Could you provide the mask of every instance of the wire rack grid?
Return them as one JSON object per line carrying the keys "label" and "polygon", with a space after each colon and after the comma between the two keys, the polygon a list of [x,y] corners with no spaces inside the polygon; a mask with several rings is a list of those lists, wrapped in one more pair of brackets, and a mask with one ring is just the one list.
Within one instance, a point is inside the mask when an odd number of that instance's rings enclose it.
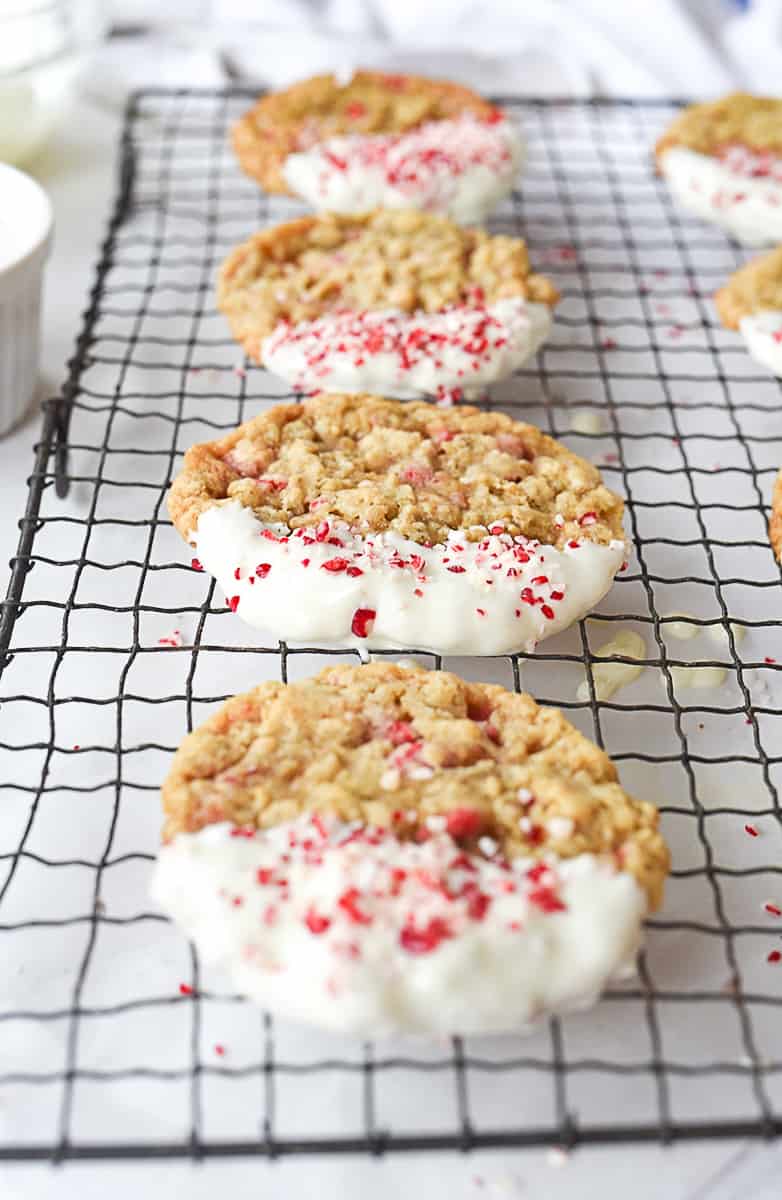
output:
{"label": "wire rack grid", "polygon": [[[334,652],[256,643],[204,576],[193,572],[165,514],[165,490],[188,444],[215,436],[286,394],[261,370],[243,362],[214,306],[213,273],[224,254],[254,227],[301,211],[292,200],[264,197],[232,162],[226,132],[250,94],[148,90],[130,101],[122,143],[119,193],[68,379],[47,410],[0,630],[4,802],[0,810],[0,1159],[110,1158],[458,1148],[776,1134],[782,1127],[782,1058],[778,1053],[782,971],[774,961],[782,926],[779,728],[780,575],[765,537],[768,497],[780,456],[779,388],[716,323],[710,295],[742,256],[722,234],[676,212],[650,166],[649,146],[675,110],[671,103],[508,101],[525,129],[529,151],[523,180],[491,226],[527,237],[535,264],[552,275],[563,293],[553,337],[537,359],[486,401],[539,425],[600,464],[608,482],[626,495],[633,556],[599,611],[529,656],[420,661],[519,688],[561,708],[614,756],[629,790],[659,802],[675,865],[664,910],[650,922],[637,980],[611,990],[597,1010],[553,1021],[524,1038],[467,1038],[432,1044],[406,1038],[372,1045],[297,1029],[258,1013],[212,976],[146,897],[159,829],[158,785],[177,742],[225,697],[265,678],[304,677]],[[600,649],[621,627],[640,633],[647,648],[640,677],[604,701],[594,689]],[[694,664],[724,671],[721,684],[695,689],[685,670]]]}

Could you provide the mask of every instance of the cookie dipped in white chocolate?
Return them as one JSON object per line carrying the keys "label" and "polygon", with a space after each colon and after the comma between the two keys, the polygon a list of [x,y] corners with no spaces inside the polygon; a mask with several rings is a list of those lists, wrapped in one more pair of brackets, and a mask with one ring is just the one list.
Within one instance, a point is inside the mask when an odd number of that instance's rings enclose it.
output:
{"label": "cookie dipped in white chocolate", "polygon": [[720,155],[703,154],[683,146],[672,146],[660,156],[659,165],[677,202],[698,216],[720,226],[744,245],[759,246],[782,241],[782,157],[770,154],[758,154],[740,146],[729,147]]}
{"label": "cookie dipped in white chocolate", "polygon": [[217,441],[191,447],[171,488],[168,507],[177,530],[194,549],[197,561],[219,580],[231,608],[243,619],[275,637],[335,646],[430,649],[435,652],[491,654],[527,649],[583,616],[605,593],[625,556],[621,499],[604,485],[598,469],[537,429],[502,414],[459,405],[439,409],[424,401],[403,402],[365,394],[323,394],[302,402],[272,407]]}

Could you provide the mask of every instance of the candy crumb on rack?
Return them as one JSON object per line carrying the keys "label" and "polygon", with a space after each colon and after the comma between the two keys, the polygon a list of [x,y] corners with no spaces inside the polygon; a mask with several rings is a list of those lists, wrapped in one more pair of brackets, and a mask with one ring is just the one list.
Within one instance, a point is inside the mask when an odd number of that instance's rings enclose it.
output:
{"label": "candy crumb on rack", "polygon": [[183,636],[181,630],[175,629],[171,634],[163,636],[157,639],[158,645],[163,647],[178,648],[183,645]]}

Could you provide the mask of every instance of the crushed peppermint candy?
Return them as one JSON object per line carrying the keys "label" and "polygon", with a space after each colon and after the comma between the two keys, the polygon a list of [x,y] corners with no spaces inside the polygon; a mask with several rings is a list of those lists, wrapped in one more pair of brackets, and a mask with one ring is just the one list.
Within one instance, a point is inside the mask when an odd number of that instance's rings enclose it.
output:
{"label": "crushed peppermint candy", "polygon": [[[539,570],[552,548],[533,539],[504,533],[501,525],[493,525],[485,538],[478,542],[466,542],[462,531],[453,531],[447,542],[432,546],[420,546],[420,553],[404,554],[381,535],[363,536],[342,522],[324,521],[317,526],[300,527],[283,534],[266,527],[261,532],[267,541],[290,547],[293,554],[298,546],[305,550],[318,544],[339,546],[340,552],[320,563],[320,569],[330,574],[357,578],[381,566],[406,573],[419,587],[413,589],[418,595],[440,569],[454,575],[468,574],[485,587],[492,587],[494,580],[486,578],[486,571],[496,571],[518,582],[519,590],[512,595],[526,605],[539,608],[546,620],[555,619],[554,605],[563,601],[566,595],[565,585]],[[595,525],[598,520],[597,514],[591,510],[578,518],[578,525],[585,527]],[[263,561],[253,569],[257,578],[267,578],[273,565]],[[372,614],[365,619],[359,616],[359,623],[363,625],[374,619],[376,612],[370,609],[359,609],[358,613]],[[570,538],[567,548],[576,551],[582,542]],[[235,612],[240,596],[233,596],[227,601]],[[242,568],[236,567],[232,574],[237,581],[242,581]],[[309,565],[310,557],[306,554],[298,560],[301,566]],[[476,607],[478,616],[487,616],[485,608]]]}
{"label": "crushed peppermint candy", "polygon": [[[467,291],[461,303],[433,312],[416,311],[336,309],[312,320],[296,322],[281,321],[262,345],[264,364],[303,391],[357,381],[369,371],[372,363],[381,364],[386,385],[402,397],[433,394],[446,406],[463,399],[466,391],[471,395],[522,364],[534,352],[548,331],[550,318],[544,306],[526,301],[521,295],[486,304],[480,287]],[[377,377],[367,375],[363,382],[377,386]]]}
{"label": "crushed peppermint candy", "polygon": [[[635,957],[647,904],[644,892],[612,855],[507,859],[501,852],[488,858],[413,808],[388,813],[389,827],[342,821],[327,812],[303,812],[294,820],[262,829],[221,823],[178,835],[160,851],[152,888],[153,896],[195,942],[207,961],[223,962],[238,989],[273,1013],[370,1036],[395,1031],[442,1033],[521,1029],[548,1012],[566,1011],[592,1001],[609,979],[626,974]],[[469,809],[462,809],[471,840],[478,828]],[[411,826],[399,837],[400,821]]]}
{"label": "crushed peppermint candy", "polygon": [[[281,637],[299,640],[321,639],[353,645],[371,638],[370,647],[401,645],[454,653],[501,653],[520,648],[530,650],[545,637],[567,626],[603,596],[623,559],[625,544],[616,538],[607,544],[591,540],[604,534],[603,515],[590,511],[570,520],[564,529],[550,531],[553,545],[503,530],[501,522],[487,522],[488,529],[451,530],[445,541],[432,544],[416,542],[391,530],[364,533],[333,517],[293,529],[281,523],[265,524],[250,510],[234,501],[201,514],[197,534],[198,553],[225,590],[228,605],[250,624]],[[415,490],[420,471],[404,460],[398,467]]]}
{"label": "crushed peppermint candy", "polygon": [[178,648],[183,645],[183,635],[179,629],[175,629],[172,634],[158,638],[158,645],[165,647]]}
{"label": "crushed peppermint candy", "polygon": [[[360,132],[337,135],[288,156],[282,168],[289,187],[319,208],[345,212],[366,210],[381,205],[414,207],[436,212],[457,212],[468,205],[471,220],[490,203],[511,186],[520,157],[520,141],[511,124],[499,113],[488,120],[466,112],[453,119],[427,122],[412,129],[392,133],[366,134]],[[364,114],[353,105],[345,112],[353,120]]]}
{"label": "crushed peppermint candy", "polygon": [[[499,897],[514,910],[502,919],[507,928],[512,922],[522,929],[531,909],[544,914],[565,913],[567,906],[561,896],[557,863],[523,860],[510,864],[497,855],[498,844],[485,836],[479,840],[480,856],[466,853],[457,839],[472,836],[479,827],[479,815],[471,810],[454,810],[440,823],[429,817],[426,839],[402,842],[388,829],[355,822],[347,824],[327,814],[306,814],[289,824],[256,831],[250,827],[230,827],[231,840],[252,843],[253,850],[234,887],[225,890],[223,902],[234,909],[249,903],[261,908],[269,925],[293,918],[311,936],[326,944],[336,958],[345,953],[345,937],[352,939],[351,957],[361,958],[363,933],[379,923],[396,927],[399,947],[413,955],[429,954],[473,924],[485,921]],[[330,881],[318,893],[304,882],[320,874]],[[188,996],[193,990],[181,983],[179,992]]]}
{"label": "crushed peppermint candy", "polygon": [[758,151],[740,143],[732,143],[721,147],[716,156],[733,175],[756,179],[765,179],[782,184],[782,156],[770,150]]}
{"label": "crushed peppermint candy", "polygon": [[507,326],[491,309],[473,296],[469,305],[456,305],[434,313],[414,313],[370,310],[362,311],[345,310],[333,312],[314,320],[293,324],[281,322],[265,343],[264,354],[271,356],[284,346],[295,346],[302,356],[303,364],[317,379],[330,372],[332,359],[340,359],[351,366],[360,367],[369,355],[389,354],[398,372],[402,374],[431,359],[436,363],[445,354],[458,355],[458,370],[474,373],[507,343]]}

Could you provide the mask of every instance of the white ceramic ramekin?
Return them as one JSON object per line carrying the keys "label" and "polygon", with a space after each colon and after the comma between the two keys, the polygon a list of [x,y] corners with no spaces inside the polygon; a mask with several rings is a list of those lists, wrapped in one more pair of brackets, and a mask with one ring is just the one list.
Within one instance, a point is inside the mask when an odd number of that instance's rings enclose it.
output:
{"label": "white ceramic ramekin", "polygon": [[46,193],[32,178],[11,166],[0,163],[0,435],[7,433],[26,411],[33,396],[37,380],[40,314],[44,264],[50,248],[52,229],[52,209]]}

